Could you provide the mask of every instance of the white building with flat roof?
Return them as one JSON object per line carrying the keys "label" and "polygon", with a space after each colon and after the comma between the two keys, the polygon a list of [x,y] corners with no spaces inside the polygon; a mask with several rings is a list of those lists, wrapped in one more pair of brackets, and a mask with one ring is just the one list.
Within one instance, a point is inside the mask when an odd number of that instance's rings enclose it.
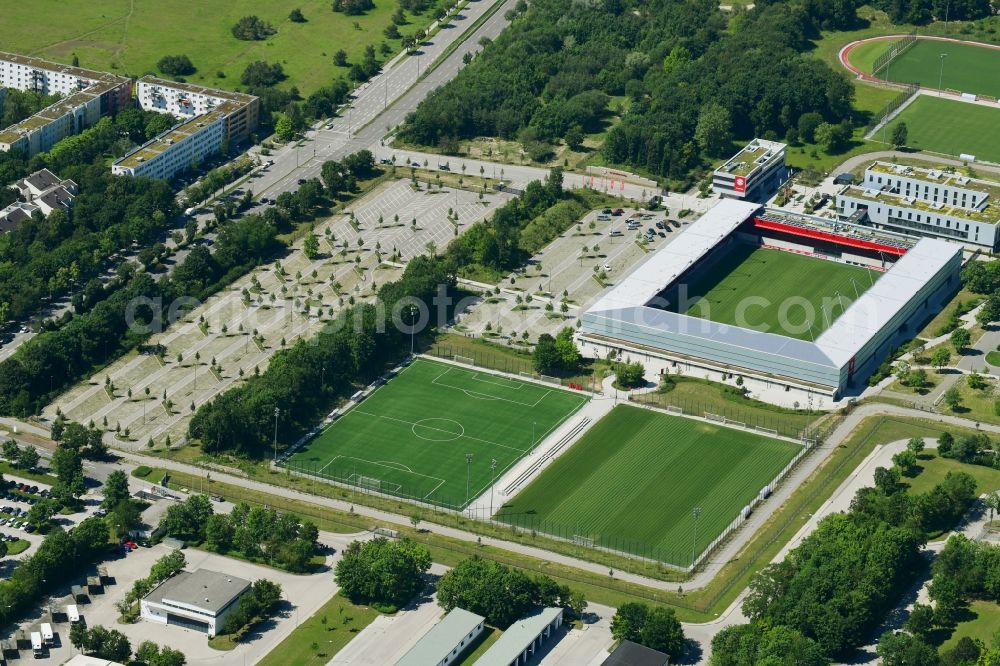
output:
{"label": "white building with flat roof", "polygon": [[454,608],[425,634],[418,641],[401,659],[397,661],[395,666],[447,666],[457,661],[484,630],[485,618],[460,608]]}
{"label": "white building with flat roof", "polygon": [[200,569],[192,572],[181,571],[161,583],[140,601],[141,619],[166,625],[174,625],[206,634],[213,638],[222,628],[224,619],[240,599],[251,587],[250,581],[214,571]]}
{"label": "white building with flat roof", "polygon": [[723,198],[737,199],[751,202],[762,203],[771,197],[788,175],[785,163],[786,144],[760,139],[754,139],[713,173],[713,190]]}
{"label": "white building with flat roof", "polygon": [[852,220],[915,237],[938,238],[962,244],[968,247],[992,251],[1000,248],[1000,183],[965,176],[953,170],[914,167],[875,161],[865,169],[864,177],[859,184],[846,186],[837,195],[836,206],[840,220]]}

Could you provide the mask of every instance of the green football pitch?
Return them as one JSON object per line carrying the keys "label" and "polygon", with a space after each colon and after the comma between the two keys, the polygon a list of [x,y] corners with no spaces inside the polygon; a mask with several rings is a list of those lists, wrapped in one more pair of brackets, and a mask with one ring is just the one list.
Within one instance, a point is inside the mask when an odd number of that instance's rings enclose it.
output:
{"label": "green football pitch", "polygon": [[[629,406],[617,406],[528,486],[498,512],[498,520],[562,537],[592,539],[595,544],[682,566],[691,564],[692,545],[698,553],[717,537],[800,450],[796,444],[743,431]],[[696,520],[695,507],[701,510]]]}
{"label": "green football pitch", "polygon": [[870,287],[880,274],[874,271],[833,261],[739,243],[725,249],[726,254],[706,270],[699,271],[687,285],[687,301],[690,305],[683,314],[722,323],[760,330],[801,339],[812,339],[829,327],[858,296]]}
{"label": "green football pitch", "polygon": [[[881,69],[877,76],[894,82],[917,83],[924,87],[936,89],[941,88],[996,97],[1000,97],[1000,49],[931,40],[918,40],[914,45],[891,61],[888,67]],[[889,41],[878,43],[883,45],[883,51],[888,47]],[[947,53],[942,66],[942,53]],[[859,64],[853,57],[851,62]]]}
{"label": "green football pitch", "polygon": [[587,401],[585,395],[481,371],[423,359],[418,359],[347,412],[284,463],[288,467],[328,479],[388,494],[460,508],[489,488],[489,484],[532,449]]}
{"label": "green football pitch", "polygon": [[890,125],[905,121],[908,131],[907,145],[912,148],[954,155],[973,154],[979,159],[1000,163],[1000,132],[996,131],[1000,118],[1000,110],[950,99],[923,95],[905,108]]}

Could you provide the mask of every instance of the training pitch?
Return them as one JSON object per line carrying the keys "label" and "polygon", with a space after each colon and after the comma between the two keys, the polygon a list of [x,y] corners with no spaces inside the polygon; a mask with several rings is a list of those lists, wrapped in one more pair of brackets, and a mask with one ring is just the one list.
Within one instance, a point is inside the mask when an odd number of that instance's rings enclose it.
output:
{"label": "training pitch", "polygon": [[[286,461],[286,466],[328,479],[379,492],[459,508],[487,490],[493,478],[498,478],[588,400],[582,394],[454,365],[419,359],[348,411],[312,441]],[[495,470],[491,470],[491,460],[496,460]]]}
{"label": "training pitch", "polygon": [[[1000,97],[1000,49],[934,40],[917,40],[915,44],[893,60],[875,76],[895,82],[918,83],[925,88],[957,90],[963,92]],[[866,66],[870,74],[871,63],[862,63],[852,57],[852,62],[858,66]],[[874,43],[883,45],[881,53],[890,45],[889,40]],[[942,66],[942,54],[946,54]]]}
{"label": "training pitch", "polygon": [[[743,431],[629,406],[618,406],[502,509],[497,516],[499,520],[563,537],[619,550],[681,566],[690,565],[693,551],[699,553],[714,540],[801,449],[795,444]],[[700,508],[695,542],[695,507]]]}
{"label": "training pitch", "polygon": [[812,339],[829,327],[858,296],[870,287],[880,274],[863,268],[832,261],[739,243],[724,249],[725,255],[705,270],[697,271],[687,286],[687,301],[690,305],[681,313],[721,323],[755,329],[806,340]]}
{"label": "training pitch", "polygon": [[[903,110],[889,125],[893,126],[904,121],[908,130],[907,146],[914,148],[953,155],[972,154],[979,159],[996,162],[1000,161],[1000,134],[996,130],[1000,117],[1000,109],[993,108],[942,98],[923,95]],[[874,138],[882,139],[881,135]]]}

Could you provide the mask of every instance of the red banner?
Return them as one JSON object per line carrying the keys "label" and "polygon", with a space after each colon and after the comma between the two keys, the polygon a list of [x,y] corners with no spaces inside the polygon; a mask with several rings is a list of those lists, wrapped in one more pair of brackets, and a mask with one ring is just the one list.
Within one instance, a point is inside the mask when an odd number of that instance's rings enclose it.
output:
{"label": "red banner", "polygon": [[735,192],[742,193],[746,193],[746,181],[745,177],[741,176],[736,176],[734,182],[734,188]]}

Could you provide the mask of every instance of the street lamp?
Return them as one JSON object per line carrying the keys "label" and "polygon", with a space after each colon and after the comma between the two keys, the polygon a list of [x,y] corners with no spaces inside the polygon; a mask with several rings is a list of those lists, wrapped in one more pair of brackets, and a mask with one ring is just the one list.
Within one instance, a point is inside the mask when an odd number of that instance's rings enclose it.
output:
{"label": "street lamp", "polygon": [[470,498],[471,465],[473,458],[473,454],[468,452],[465,456],[467,467],[467,478],[466,501],[466,505],[468,505]]}
{"label": "street lamp", "polygon": [[410,325],[411,331],[411,339],[410,356],[412,357],[414,354],[415,326],[415,318],[417,309],[416,306],[411,304],[410,307],[411,321]]}
{"label": "street lamp", "polygon": [[692,544],[691,566],[694,566],[696,550],[697,534],[698,522],[702,509],[701,507],[695,507],[693,510],[694,524],[694,528]]}
{"label": "street lamp", "polygon": [[943,68],[945,60],[949,53],[941,53],[939,57],[940,61],[939,80],[939,84],[938,88],[939,92],[939,96],[943,96]]}
{"label": "street lamp", "polygon": [[273,445],[274,451],[274,462],[276,463],[277,456],[276,441],[277,434],[278,420],[280,413],[280,409],[275,406],[274,412],[274,416],[275,420],[274,429]]}
{"label": "street lamp", "polygon": [[490,508],[490,517],[492,520],[493,510],[493,499],[494,489],[496,478],[495,470],[497,465],[497,461],[494,457],[491,461],[490,466],[492,477],[491,487]]}

